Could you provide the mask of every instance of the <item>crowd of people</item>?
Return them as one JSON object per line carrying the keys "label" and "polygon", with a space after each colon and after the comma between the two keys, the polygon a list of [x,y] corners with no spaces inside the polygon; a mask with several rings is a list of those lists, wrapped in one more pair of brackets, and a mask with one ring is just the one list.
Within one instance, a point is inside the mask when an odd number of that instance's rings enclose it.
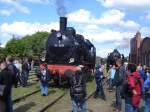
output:
{"label": "crowd of people", "polygon": [[[98,98],[100,98],[104,100],[107,100],[105,95],[104,88],[104,81],[109,83],[108,84],[108,91],[111,92],[115,91],[115,97],[116,99],[114,112],[138,112],[139,110],[140,101],[143,99],[145,101],[145,105],[144,112],[150,112],[150,68],[145,66],[141,66],[140,63],[137,67],[134,63],[129,63],[128,65],[124,64],[122,60],[118,59],[112,66],[111,64],[108,71],[107,72],[107,76],[104,72],[104,65],[102,65],[96,64],[95,68],[94,77],[95,77],[96,89],[93,97],[97,99]],[[17,87],[19,83],[21,87],[26,87],[28,84],[29,71],[34,67],[32,67],[32,63],[26,58],[23,60],[19,59],[15,59],[15,61],[12,57],[8,56],[5,60],[1,60],[0,63],[0,112],[13,112],[12,98],[11,93],[12,95],[12,86]],[[72,112],[87,112],[87,108],[86,95],[87,97],[86,82],[87,70],[85,69],[87,68],[82,65],[80,65],[76,67],[76,71],[68,71],[65,73],[66,77],[68,76],[70,88],[70,95],[72,102]],[[40,83],[41,93],[42,96],[47,96],[48,94],[48,83],[51,78],[51,74],[48,69],[46,64],[40,64],[39,68],[40,68],[37,74]]]}
{"label": "crowd of people", "polygon": [[13,112],[12,95],[11,97],[12,93],[12,91],[13,85],[16,89],[18,85],[23,86],[21,87],[26,87],[28,83],[26,82],[28,82],[29,72],[31,69],[31,65],[26,57],[23,61],[20,59],[14,59],[13,57],[9,56],[7,57],[5,58],[7,59],[4,59],[0,60],[0,112]]}
{"label": "crowd of people", "polygon": [[141,64],[140,63],[137,67],[135,64],[131,63],[130,63],[127,65],[126,65],[121,61],[123,60],[118,59],[114,65],[110,65],[110,68],[108,72],[109,85],[109,89],[110,93],[114,88],[116,92],[116,107],[115,112],[139,112],[139,109],[140,103],[142,99],[145,101],[145,105],[144,112],[150,112],[150,68],[145,66],[141,66]]}

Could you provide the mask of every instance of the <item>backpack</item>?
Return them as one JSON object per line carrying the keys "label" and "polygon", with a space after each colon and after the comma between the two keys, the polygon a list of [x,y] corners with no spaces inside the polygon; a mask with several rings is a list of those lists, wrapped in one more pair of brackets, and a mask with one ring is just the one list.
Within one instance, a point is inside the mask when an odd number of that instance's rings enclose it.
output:
{"label": "backpack", "polygon": [[73,77],[73,85],[71,89],[72,89],[73,96],[73,100],[74,99],[76,103],[78,103],[83,102],[81,101],[85,98],[86,94],[85,86],[82,84],[81,85],[82,80],[82,76],[80,76],[78,82],[77,81],[75,77]]}

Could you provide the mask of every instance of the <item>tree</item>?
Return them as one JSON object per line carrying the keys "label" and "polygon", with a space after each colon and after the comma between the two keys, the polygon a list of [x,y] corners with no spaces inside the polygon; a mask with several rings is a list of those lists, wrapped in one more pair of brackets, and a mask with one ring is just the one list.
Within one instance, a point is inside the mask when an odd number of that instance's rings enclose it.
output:
{"label": "tree", "polygon": [[11,55],[17,57],[35,56],[39,56],[41,52],[41,48],[42,50],[45,46],[45,44],[49,34],[48,32],[38,32],[32,35],[28,35],[20,39],[18,39],[14,37],[9,41],[7,43],[5,49],[7,55]]}

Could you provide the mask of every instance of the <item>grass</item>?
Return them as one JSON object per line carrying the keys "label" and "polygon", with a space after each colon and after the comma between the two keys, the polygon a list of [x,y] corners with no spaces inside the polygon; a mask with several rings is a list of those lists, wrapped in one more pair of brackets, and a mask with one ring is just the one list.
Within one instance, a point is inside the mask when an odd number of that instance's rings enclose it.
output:
{"label": "grass", "polygon": [[16,112],[37,112],[48,103],[55,100],[57,98],[66,91],[64,90],[66,89],[53,88],[49,88],[49,95],[45,97],[41,96],[40,93],[38,93],[25,99],[26,100],[19,102],[15,107],[14,105],[15,111]]}
{"label": "grass", "polygon": [[[42,108],[40,107],[43,107],[49,103],[53,101],[66,91],[66,89],[61,88],[57,88],[53,87],[55,88],[50,87],[49,90],[49,95],[46,97],[41,96],[40,92],[37,93],[33,95],[26,98],[27,99],[21,100],[18,104],[17,102],[14,106],[15,112],[35,112],[40,111],[38,110]],[[71,101],[69,92],[53,106],[47,111],[50,112],[65,112],[67,111],[62,111],[60,110],[66,109],[70,109],[71,107]],[[35,84],[25,88],[20,87],[18,88],[14,88],[13,91],[13,99],[17,98],[24,95],[32,92],[39,89],[39,84]],[[87,82],[87,91],[88,95],[92,93],[95,89],[95,81],[93,80]]]}
{"label": "grass", "polygon": [[[35,80],[36,76],[30,73],[28,83],[29,81],[29,86],[25,87],[21,87],[21,86],[17,88],[13,88],[12,96],[14,100],[15,99],[22,96],[30,93],[39,89],[39,85],[37,81],[37,83],[35,83],[34,78]],[[33,84],[34,82],[35,84]],[[31,84],[31,85],[30,86],[30,84]]]}
{"label": "grass", "polygon": [[36,84],[29,86],[22,88],[24,87],[13,88],[13,92],[12,95],[13,99],[15,99],[22,96],[30,93],[34,91],[39,89],[39,84]]}

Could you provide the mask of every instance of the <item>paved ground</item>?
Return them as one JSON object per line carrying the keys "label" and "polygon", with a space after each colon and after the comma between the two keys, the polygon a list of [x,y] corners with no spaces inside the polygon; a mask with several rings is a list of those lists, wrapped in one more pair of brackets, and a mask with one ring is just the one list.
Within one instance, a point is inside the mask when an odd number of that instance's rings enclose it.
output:
{"label": "paved ground", "polygon": [[113,106],[114,96],[114,92],[110,92],[110,94],[107,90],[107,92],[105,91],[106,96],[106,100],[105,100],[98,98],[97,99],[93,98],[93,97],[88,100],[88,109],[93,111],[90,112],[113,112]]}

